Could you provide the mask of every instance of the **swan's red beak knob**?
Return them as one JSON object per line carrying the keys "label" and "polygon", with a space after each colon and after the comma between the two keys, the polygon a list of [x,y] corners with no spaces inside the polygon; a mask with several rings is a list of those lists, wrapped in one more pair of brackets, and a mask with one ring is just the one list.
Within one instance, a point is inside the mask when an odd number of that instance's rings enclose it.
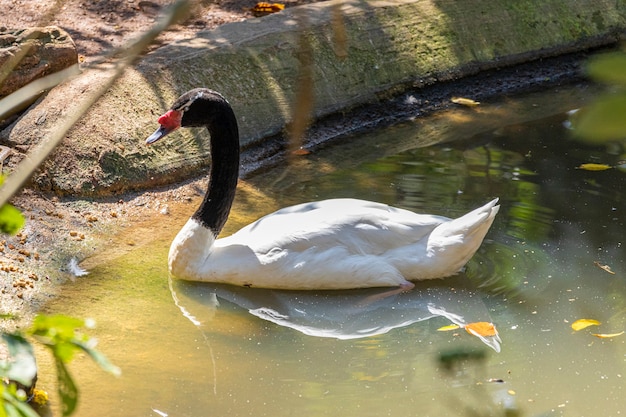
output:
{"label": "swan's red beak knob", "polygon": [[151,144],[157,141],[177,129],[181,126],[182,112],[174,110],[169,110],[158,119],[158,121],[161,126],[151,135],[146,139],[146,144]]}

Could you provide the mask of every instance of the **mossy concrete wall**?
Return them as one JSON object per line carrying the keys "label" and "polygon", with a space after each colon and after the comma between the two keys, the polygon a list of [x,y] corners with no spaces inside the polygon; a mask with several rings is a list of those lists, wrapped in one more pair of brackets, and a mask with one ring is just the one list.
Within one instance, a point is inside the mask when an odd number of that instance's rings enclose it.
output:
{"label": "mossy concrete wall", "polygon": [[[402,89],[459,77],[477,71],[615,42],[626,28],[626,0],[545,0],[541,2],[527,0],[421,0],[375,1],[335,0],[290,9],[263,18],[227,25],[163,47],[150,54],[120,79],[78,123],[54,157],[35,178],[36,186],[62,193],[105,193],[175,181],[191,176],[210,162],[205,133],[199,131],[183,133],[151,148],[144,146],[144,138],[156,128],[156,119],[183,91],[200,86],[216,89],[228,98],[238,115],[242,145],[247,145],[282,131],[290,119],[295,95],[299,85],[299,67],[303,58],[300,40],[302,33],[312,51],[314,112],[317,117],[378,100]],[[3,140],[25,150],[54,128],[57,115],[74,110],[80,94],[91,89],[96,81],[79,81],[55,89],[32,110],[2,135]],[[341,25],[336,23],[336,10],[341,10]]]}

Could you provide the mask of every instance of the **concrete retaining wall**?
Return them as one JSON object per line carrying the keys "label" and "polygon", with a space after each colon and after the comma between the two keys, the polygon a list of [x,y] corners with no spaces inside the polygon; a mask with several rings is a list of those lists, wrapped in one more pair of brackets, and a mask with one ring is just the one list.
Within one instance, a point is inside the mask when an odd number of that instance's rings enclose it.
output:
{"label": "concrete retaining wall", "polygon": [[[144,147],[144,138],[157,127],[156,119],[181,92],[203,85],[221,91],[233,105],[239,120],[242,145],[247,145],[282,131],[291,116],[295,93],[299,85],[300,62],[308,58],[302,54],[301,36],[312,49],[314,112],[318,117],[381,99],[403,89],[455,78],[481,70],[615,42],[626,27],[626,1],[582,0],[578,1],[548,0],[542,2],[519,0],[444,0],[364,1],[337,0],[298,7],[262,18],[231,24],[161,48],[146,57],[120,79],[78,123],[54,157],[33,180],[36,187],[61,193],[85,194],[115,192],[138,187],[177,181],[195,174],[210,162],[205,133],[198,130],[170,138],[167,146]],[[32,110],[2,134],[2,140],[25,151],[52,130],[59,115],[75,109],[81,97],[100,81],[81,80],[56,88]],[[341,10],[341,24],[333,24],[333,11]]]}

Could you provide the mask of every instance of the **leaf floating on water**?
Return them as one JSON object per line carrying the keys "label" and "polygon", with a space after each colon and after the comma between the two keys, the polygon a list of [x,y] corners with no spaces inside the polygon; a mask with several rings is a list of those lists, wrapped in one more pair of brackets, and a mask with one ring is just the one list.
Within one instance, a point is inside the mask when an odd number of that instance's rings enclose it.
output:
{"label": "leaf floating on water", "polygon": [[379,375],[371,375],[367,373],[363,372],[356,372],[353,374],[353,378],[358,381],[375,382],[381,380],[385,378],[389,375],[388,372],[383,372]]}
{"label": "leaf floating on water", "polygon": [[600,171],[607,170],[612,168],[612,166],[606,164],[588,163],[584,163],[577,167],[577,169],[587,170],[588,171]]}
{"label": "leaf floating on water", "polygon": [[454,98],[451,98],[452,103],[453,103],[469,107],[475,107],[477,106],[481,103],[468,98],[458,97],[453,97]]}
{"label": "leaf floating on water", "polygon": [[299,148],[292,151],[291,154],[298,156],[302,156],[309,155],[311,152],[308,150],[301,148]]}
{"label": "leaf floating on water", "polygon": [[443,326],[437,329],[437,331],[448,331],[455,330],[460,328],[460,326],[456,324],[451,324],[449,325]]}
{"label": "leaf floating on water", "polygon": [[473,323],[469,323],[465,325],[466,331],[471,334],[477,336],[487,337],[498,336],[498,333],[493,323],[487,322],[475,322]]}
{"label": "leaf floating on water", "polygon": [[571,326],[574,331],[578,331],[593,325],[598,325],[602,324],[598,321],[593,319],[580,319],[573,322]]}
{"label": "leaf floating on water", "polygon": [[593,336],[604,339],[605,338],[611,338],[623,335],[625,332],[626,331],[621,331],[623,332],[608,334],[592,334]]}
{"label": "leaf floating on water", "polygon": [[609,265],[603,265],[599,262],[598,261],[594,261],[594,265],[610,274],[615,275],[615,272],[613,272]]}

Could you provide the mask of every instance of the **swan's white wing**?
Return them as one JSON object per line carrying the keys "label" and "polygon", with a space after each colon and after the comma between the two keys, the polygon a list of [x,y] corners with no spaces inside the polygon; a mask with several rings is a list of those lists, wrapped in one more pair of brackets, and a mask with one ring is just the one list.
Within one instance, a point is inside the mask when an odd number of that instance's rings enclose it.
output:
{"label": "swan's white wing", "polygon": [[308,203],[285,208],[266,216],[247,226],[228,238],[218,240],[231,245],[241,242],[257,253],[267,253],[278,248],[298,252],[314,247],[320,250],[340,246],[349,253],[379,255],[391,249],[412,244],[427,236],[439,225],[449,219],[445,217],[428,215],[419,215],[410,211],[391,207],[383,204],[353,199],[334,199]]}

